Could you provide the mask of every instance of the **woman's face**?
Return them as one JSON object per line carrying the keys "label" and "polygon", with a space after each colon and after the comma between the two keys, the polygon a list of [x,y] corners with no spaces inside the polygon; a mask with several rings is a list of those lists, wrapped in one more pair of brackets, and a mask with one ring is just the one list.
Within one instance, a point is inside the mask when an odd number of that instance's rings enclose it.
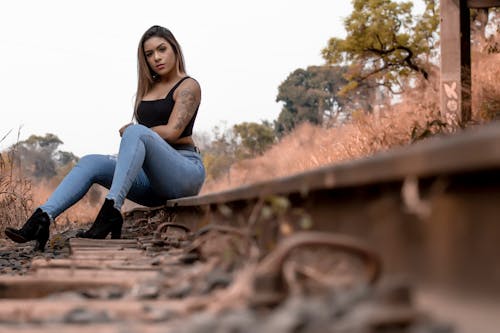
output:
{"label": "woman's face", "polygon": [[156,73],[161,76],[166,75],[176,68],[176,56],[171,46],[165,38],[155,36],[148,39],[144,42],[144,53],[147,61],[151,69]]}

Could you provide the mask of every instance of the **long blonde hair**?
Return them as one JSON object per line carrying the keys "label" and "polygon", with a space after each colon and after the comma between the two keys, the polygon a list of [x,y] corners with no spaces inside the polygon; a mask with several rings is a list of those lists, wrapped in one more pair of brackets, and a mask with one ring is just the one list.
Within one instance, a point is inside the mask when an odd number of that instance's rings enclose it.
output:
{"label": "long blonde hair", "polygon": [[137,120],[137,109],[142,99],[152,88],[156,80],[158,80],[154,71],[150,67],[146,59],[144,51],[144,44],[149,38],[156,37],[164,38],[171,46],[174,52],[179,72],[186,73],[183,54],[180,46],[173,34],[166,28],[156,25],[154,25],[145,32],[141,38],[138,47],[138,82],[134,106],[134,116]]}

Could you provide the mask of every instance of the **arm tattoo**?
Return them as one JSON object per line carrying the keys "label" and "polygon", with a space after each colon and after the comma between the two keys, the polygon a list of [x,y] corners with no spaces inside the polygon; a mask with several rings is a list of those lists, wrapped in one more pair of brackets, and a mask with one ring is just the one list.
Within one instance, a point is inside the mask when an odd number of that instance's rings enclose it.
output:
{"label": "arm tattoo", "polygon": [[183,89],[180,93],[177,103],[179,103],[179,115],[176,120],[174,128],[178,130],[184,129],[192,118],[196,110],[197,103],[196,100],[195,93],[189,89]]}

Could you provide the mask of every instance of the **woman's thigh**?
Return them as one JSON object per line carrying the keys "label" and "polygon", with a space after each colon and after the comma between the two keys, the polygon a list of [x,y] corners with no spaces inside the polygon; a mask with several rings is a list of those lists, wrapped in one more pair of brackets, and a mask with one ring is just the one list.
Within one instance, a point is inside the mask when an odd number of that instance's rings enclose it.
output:
{"label": "woman's thigh", "polygon": [[205,179],[205,172],[201,158],[198,153],[185,150],[178,151],[172,147],[155,132],[143,126],[132,129],[142,133],[138,134],[145,147],[145,158],[142,168],[154,192],[165,199],[194,195],[198,193]]}

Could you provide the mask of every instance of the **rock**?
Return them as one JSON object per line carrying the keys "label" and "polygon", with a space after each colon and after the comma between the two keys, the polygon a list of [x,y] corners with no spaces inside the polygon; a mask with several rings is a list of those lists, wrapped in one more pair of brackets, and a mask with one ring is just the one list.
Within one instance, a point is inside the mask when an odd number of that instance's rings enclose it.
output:
{"label": "rock", "polygon": [[119,299],[123,297],[125,293],[124,289],[122,287],[116,286],[110,286],[108,287],[104,287],[95,289],[91,289],[85,290],[79,293],[83,296],[88,299]]}
{"label": "rock", "polygon": [[49,295],[44,298],[46,299],[52,299],[56,301],[77,301],[85,299],[81,293],[73,291],[68,291],[64,292],[56,293],[49,294]]}
{"label": "rock", "polygon": [[254,332],[254,328],[256,324],[257,319],[254,312],[246,309],[242,309],[244,310],[232,311],[223,315],[219,320],[219,332],[230,332],[247,333]]}
{"label": "rock", "polygon": [[112,321],[106,311],[93,311],[87,308],[75,308],[66,314],[63,319],[63,322],[68,323],[86,324],[97,323],[104,323]]}
{"label": "rock", "polygon": [[178,314],[174,311],[170,309],[161,308],[157,308],[153,306],[149,305],[145,305],[143,308],[144,314],[144,320],[152,322],[159,322],[168,321],[177,317],[178,317]]}
{"label": "rock", "polygon": [[179,261],[180,262],[184,264],[191,264],[201,259],[199,253],[195,252],[190,252],[188,253],[187,253],[178,259]]}
{"label": "rock", "polygon": [[206,294],[209,293],[215,289],[220,288],[225,288],[232,283],[232,276],[226,272],[220,269],[216,268],[207,274],[205,284],[201,291],[202,294]]}
{"label": "rock", "polygon": [[213,315],[208,313],[201,313],[190,316],[187,320],[182,320],[182,322],[175,326],[172,332],[181,333],[205,333],[222,332],[218,328],[218,322],[217,318]]}
{"label": "rock", "polygon": [[166,292],[166,296],[169,298],[183,298],[189,295],[193,289],[190,283],[186,282],[171,288]]}
{"label": "rock", "polygon": [[136,285],[135,285],[130,292],[128,296],[137,299],[157,299],[160,293],[160,288],[159,286],[155,284],[145,283],[141,283]]}

